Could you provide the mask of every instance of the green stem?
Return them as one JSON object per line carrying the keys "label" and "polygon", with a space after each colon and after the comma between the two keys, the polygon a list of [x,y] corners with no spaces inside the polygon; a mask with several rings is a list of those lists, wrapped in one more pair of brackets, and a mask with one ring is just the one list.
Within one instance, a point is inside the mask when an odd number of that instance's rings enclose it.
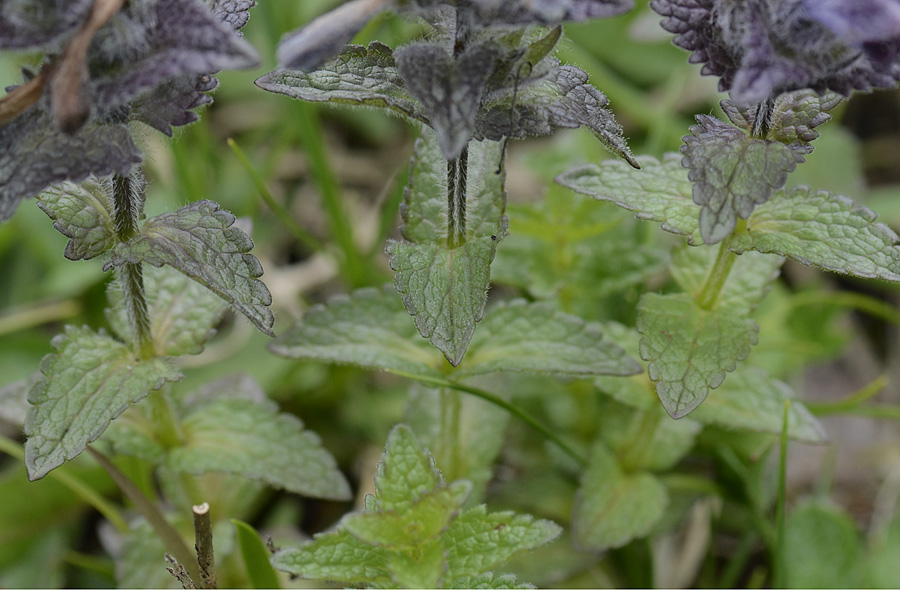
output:
{"label": "green stem", "polygon": [[230,138],[226,141],[246,171],[264,202],[286,228],[311,252],[324,252],[324,247],[314,236],[299,226],[287,210],[270,193],[261,177],[253,167],[246,155],[234,140]]}
{"label": "green stem", "polygon": [[[144,291],[142,263],[127,263],[118,269],[125,301],[126,309],[133,333],[133,349],[141,358],[146,359],[154,357],[156,353],[153,343],[147,304]],[[139,230],[139,209],[140,199],[137,193],[141,192],[134,184],[131,177],[116,174],[113,178],[113,215],[116,234],[120,242],[128,242]]]}
{"label": "green stem", "polygon": [[804,404],[810,412],[817,416],[841,414],[855,414],[860,410],[859,406],[873,397],[887,385],[888,379],[885,375],[881,375],[872,382],[839,401],[830,403],[813,403],[805,402]]}
{"label": "green stem", "polygon": [[[53,479],[71,490],[85,502],[92,506],[123,534],[127,534],[130,530],[128,525],[115,506],[91,487],[72,474],[64,467],[58,467],[47,478]],[[0,434],[0,451],[24,462],[25,458],[24,450],[20,444]]]}
{"label": "green stem", "polygon": [[530,414],[498,396],[477,388],[458,384],[445,379],[390,369],[385,370],[389,373],[437,387],[444,387],[467,393],[485,400],[506,411],[534,429],[548,440],[556,445],[583,467],[589,465],[586,457],[580,454],[561,439],[550,429]]}
{"label": "green stem", "polygon": [[784,406],[782,430],[780,440],[779,467],[775,516],[775,526],[776,538],[773,556],[773,589],[785,589],[784,578],[786,562],[784,558],[785,518],[786,484],[786,478],[789,420],[791,400],[787,400]]}
{"label": "green stem", "polygon": [[322,140],[322,133],[319,121],[314,107],[300,103],[294,102],[300,121],[299,132],[304,149],[309,160],[312,174],[321,194],[324,208],[329,221],[331,231],[342,252],[342,272],[346,281],[357,288],[365,284],[366,273],[361,261],[350,222],[345,213],[341,200],[340,187],[329,163]]}
{"label": "green stem", "polygon": [[151,502],[143,492],[106,457],[89,445],[87,449],[91,454],[113,479],[128,499],[132,501],[135,507],[153,529],[171,555],[183,566],[195,584],[199,586],[200,572],[197,559],[178,532],[165,518],[161,511]]}
{"label": "green stem", "polygon": [[444,472],[449,482],[460,477],[458,450],[464,447],[460,443],[461,396],[458,392],[443,388],[440,392],[440,437],[439,444],[443,453],[441,464],[445,467]]}
{"label": "green stem", "polygon": [[[736,259],[737,255],[729,249],[729,243],[727,239],[720,243],[716,259],[706,278],[703,286],[695,296],[695,300],[698,306],[705,310],[713,310],[723,289]],[[741,227],[746,225],[741,220],[734,233],[739,233]]]}
{"label": "green stem", "polygon": [[145,399],[143,403],[150,418],[154,432],[161,446],[168,450],[183,444],[183,433],[174,414],[165,386],[159,390],[153,392]]}
{"label": "green stem", "polygon": [[0,314],[0,337],[20,330],[27,329],[40,325],[73,317],[81,312],[81,307],[78,301],[70,299],[49,302],[13,309]]}

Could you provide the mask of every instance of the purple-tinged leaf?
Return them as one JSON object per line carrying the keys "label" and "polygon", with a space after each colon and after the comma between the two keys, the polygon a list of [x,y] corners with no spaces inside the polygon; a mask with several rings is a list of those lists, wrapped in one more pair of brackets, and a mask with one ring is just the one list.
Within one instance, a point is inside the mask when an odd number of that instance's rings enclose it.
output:
{"label": "purple-tinged leaf", "polygon": [[455,159],[472,137],[483,90],[497,56],[495,49],[483,46],[475,46],[455,57],[439,44],[411,44],[398,49],[395,53],[398,71],[405,81],[409,93],[423,105],[431,127],[435,130],[440,147],[447,160]]}
{"label": "purple-tinged leaf", "polygon": [[352,0],[334,10],[319,17],[304,27],[288,34],[283,38],[277,51],[278,64],[285,68],[307,71],[313,70],[340,53],[342,49],[364,25],[389,4],[391,0]]}
{"label": "purple-tinged leaf", "polygon": [[233,30],[238,31],[246,24],[249,18],[249,9],[256,5],[255,0],[205,0],[207,4],[215,16],[217,20],[230,26]]}
{"label": "purple-tinged leaf", "polygon": [[127,127],[121,124],[109,124],[90,122],[71,136],[56,130],[49,113],[39,103],[4,127],[0,128],[0,223],[10,218],[22,199],[33,197],[51,184],[67,180],[77,182],[94,175],[100,177],[115,173],[127,175],[135,165],[142,161],[141,153],[132,140]]}
{"label": "purple-tinged leaf", "polygon": [[633,9],[634,0],[473,0],[473,9],[484,24],[491,26],[504,25],[554,25],[569,21],[581,22],[591,19],[614,17]]}
{"label": "purple-tinged leaf", "polygon": [[63,39],[68,38],[87,18],[91,11],[93,0],[4,0],[0,5],[0,48],[23,50],[37,49],[53,43],[59,51]]}
{"label": "purple-tinged leaf", "polygon": [[738,218],[748,218],[755,207],[767,201],[773,192],[784,185],[787,175],[803,160],[802,156],[781,142],[752,138],[742,131],[710,116],[697,115],[698,124],[690,128],[692,134],[682,138],[686,144],[682,146],[683,164],[689,171],[689,178],[693,183],[693,201],[702,207],[699,220],[701,234],[706,244],[715,244],[732,233]]}
{"label": "purple-tinged leaf", "polygon": [[882,41],[900,36],[900,0],[803,0],[802,4],[810,17],[826,26],[847,43],[856,45],[865,43]]}

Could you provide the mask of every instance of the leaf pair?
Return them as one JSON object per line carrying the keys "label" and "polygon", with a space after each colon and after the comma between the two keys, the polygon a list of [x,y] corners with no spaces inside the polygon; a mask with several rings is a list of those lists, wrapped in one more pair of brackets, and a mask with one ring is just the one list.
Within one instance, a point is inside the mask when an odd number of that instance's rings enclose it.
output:
{"label": "leaf pair", "polygon": [[515,583],[509,576],[494,577],[488,570],[517,553],[537,547],[557,537],[561,528],[550,522],[508,512],[488,513],[483,505],[463,510],[471,488],[470,482],[462,480],[446,484],[427,451],[423,451],[410,430],[401,424],[390,433],[385,454],[375,478],[375,495],[367,495],[365,511],[346,515],[335,531],[318,535],[300,548],[280,551],[272,558],[275,568],[309,578],[381,587],[422,588],[426,589],[470,587],[474,584],[502,587]]}

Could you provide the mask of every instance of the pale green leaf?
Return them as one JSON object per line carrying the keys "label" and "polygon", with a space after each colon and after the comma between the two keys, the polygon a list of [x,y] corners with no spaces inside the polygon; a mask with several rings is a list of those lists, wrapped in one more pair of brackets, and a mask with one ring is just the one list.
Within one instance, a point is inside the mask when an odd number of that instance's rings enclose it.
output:
{"label": "pale green leaf", "polygon": [[[395,286],[403,297],[405,307],[415,320],[419,332],[441,350],[454,367],[461,361],[477,323],[483,317],[490,277],[490,267],[498,243],[506,232],[504,174],[497,171],[502,150],[500,144],[488,142],[469,143],[464,177],[449,184],[447,162],[434,158],[436,142],[433,134],[427,132],[411,167],[411,179],[405,202],[401,208],[405,225],[401,228],[405,241],[389,241],[386,248],[395,277]],[[451,248],[450,237],[453,229],[457,231],[464,225],[464,242]],[[464,209],[463,223],[448,214],[448,202]],[[462,180],[466,181],[463,193]]]}
{"label": "pale green leaf", "polygon": [[405,311],[401,300],[392,289],[363,288],[350,295],[331,298],[326,305],[315,305],[290,329],[280,335],[270,348],[277,354],[294,358],[303,358],[382,369],[390,369],[423,375],[435,374],[441,363],[441,357],[418,333],[413,322]]}
{"label": "pale green leaf", "polygon": [[324,102],[351,106],[370,107],[384,109],[393,114],[427,123],[428,119],[422,106],[409,93],[404,82],[397,69],[391,48],[375,40],[367,47],[349,44],[337,59],[311,72],[278,69],[256,80],[256,85],[265,90],[305,101]]}
{"label": "pale green leaf", "polygon": [[900,237],[884,224],[874,222],[878,214],[842,195],[833,195],[825,191],[812,191],[803,186],[790,190],[776,193],[769,202],[755,210],[747,223],[747,234],[738,236],[733,246],[735,250],[752,250],[786,256],[807,265],[814,265],[830,271],[862,277],[900,281]]}
{"label": "pale green leaf", "polygon": [[256,530],[248,524],[240,520],[232,519],[231,522],[235,528],[237,540],[247,574],[253,589],[280,589],[281,585],[278,577],[271,565],[269,551]]}
{"label": "pale green leaf", "polygon": [[166,547],[150,526],[145,523],[137,523],[123,539],[119,549],[115,554],[117,588],[131,590],[159,590],[180,588],[179,583],[166,569],[167,563],[164,557]]}
{"label": "pale green leaf", "polygon": [[[693,447],[696,436],[702,428],[701,424],[689,418],[675,420],[670,417],[654,402],[652,408],[642,409],[635,409],[612,402],[605,406],[604,414],[599,422],[600,426],[599,435],[615,452],[620,467],[625,473],[642,470],[661,471],[669,469],[681,460]],[[651,396],[652,401],[656,401],[655,396]]]}
{"label": "pale green leaf", "polygon": [[[176,356],[201,353],[206,342],[215,334],[215,327],[227,308],[220,298],[195,281],[168,267],[143,267],[143,276],[152,336],[155,353],[161,356]],[[120,284],[116,282],[108,286],[108,294],[112,307],[105,312],[113,330],[121,337],[126,338],[132,336]]]}
{"label": "pale green leaf", "polygon": [[641,367],[618,346],[604,339],[601,327],[558,310],[546,303],[528,303],[522,299],[498,305],[491,309],[485,321],[469,346],[469,358],[455,374],[460,377],[503,371],[567,375],[631,375],[641,373]]}
{"label": "pale green leaf", "polygon": [[[421,442],[432,454],[445,479],[449,481],[465,478],[473,483],[471,502],[479,502],[487,484],[493,476],[493,463],[503,446],[505,430],[509,420],[509,413],[479,398],[445,388],[433,388],[417,385],[412,388],[404,418]],[[448,432],[448,428],[456,430]]]}
{"label": "pale green leaf", "polygon": [[285,549],[274,554],[271,559],[273,565],[276,569],[310,579],[328,580],[356,584],[382,582],[390,582],[390,576],[387,570],[389,552],[379,547],[362,542],[345,530],[339,529],[333,532],[317,534],[312,541],[306,543],[297,549]]}
{"label": "pale green leaf", "polygon": [[112,259],[106,264],[105,269],[128,263],[144,262],[157,267],[169,265],[211,290],[265,333],[271,335],[274,316],[269,308],[271,296],[265,285],[258,278],[264,273],[259,261],[248,252],[254,247],[250,237],[234,225],[235,217],[211,201],[194,202],[178,210],[148,219],[139,233],[126,243],[121,243],[115,248]]}
{"label": "pale green leaf", "polygon": [[[778,276],[784,259],[778,256],[755,253],[749,253],[739,257],[729,273],[716,304],[727,305],[752,311],[768,292],[772,283]],[[694,295],[700,292],[716,259],[718,247],[710,247],[686,248],[674,252],[669,272],[684,292]]]}
{"label": "pale green leaf", "polygon": [[139,360],[124,345],[109,337],[84,327],[66,326],[65,334],[55,337],[52,344],[57,353],[48,355],[40,366],[45,378],[32,387],[29,396],[32,406],[25,424],[25,431],[29,436],[26,446],[26,464],[32,481],[42,477],[51,470],[81,453],[89,443],[97,439],[110,422],[116,418],[128,407],[169,381],[177,381],[182,375],[163,359]]}
{"label": "pale green leaf", "polygon": [[456,580],[447,588],[451,589],[462,590],[484,589],[488,590],[505,589],[535,589],[535,586],[529,583],[519,583],[515,575],[509,574],[499,575],[495,576],[494,572],[487,572],[477,576],[471,577],[463,577]]}
{"label": "pale green leaf", "polygon": [[559,175],[556,179],[558,183],[575,191],[616,205],[634,212],[638,218],[659,222],[663,230],[688,237],[688,242],[693,245],[703,243],[699,230],[700,207],[692,202],[692,186],[678,154],[670,153],[665,155],[662,162],[650,157],[641,157],[641,170],[635,170],[622,162],[609,160],[597,165],[591,164],[578,167]]}
{"label": "pale green leaf", "polygon": [[724,381],[726,373],[734,370],[737,362],[744,359],[757,341],[758,328],[745,309],[722,305],[712,310],[701,309],[688,294],[663,295],[648,292],[639,301],[637,327],[643,338],[640,345],[641,357],[648,362],[648,375],[657,383],[656,388],[665,408],[674,419],[684,416],[701,404],[711,389],[717,387]]}
{"label": "pale green leaf", "polygon": [[468,510],[455,519],[448,529],[441,537],[447,554],[447,572],[444,580],[452,582],[461,577],[477,575],[507,560],[515,554],[536,548],[558,537],[562,529],[553,522],[546,520],[535,520],[532,516],[519,514],[509,511],[488,513],[484,505],[479,505]]}
{"label": "pale green leaf", "polygon": [[144,408],[144,402],[134,408],[130,408],[110,424],[99,440],[104,446],[108,446],[109,452],[116,454],[133,456],[157,464],[163,463],[165,456],[165,449],[158,441],[154,429],[146,417],[138,411]]}
{"label": "pale green leaf", "polygon": [[814,590],[819,589],[846,589],[859,588],[864,553],[854,519],[833,504],[808,501],[796,505],[786,519],[784,537],[780,553],[785,562],[785,588],[790,589]]}
{"label": "pale green leaf", "polygon": [[592,451],[588,468],[583,473],[573,512],[573,537],[578,547],[592,549],[604,549],[622,546],[635,539],[647,536],[662,516],[668,502],[667,492],[662,484],[652,475],[645,472],[628,474],[622,471],[615,457],[602,442],[598,442]]}
{"label": "pale green leaf", "polygon": [[405,511],[425,494],[434,490],[443,483],[443,478],[428,451],[423,451],[410,428],[404,425],[396,425],[389,435],[384,456],[378,467],[375,478],[375,494],[378,511]]}
{"label": "pale green leaf", "polygon": [[460,480],[448,485],[439,487],[423,495],[407,509],[356,513],[345,516],[342,520],[342,527],[361,540],[367,543],[382,546],[390,550],[414,548],[430,541],[446,530],[451,521],[457,516],[471,493],[471,483],[465,480]]}
{"label": "pale green leaf", "polygon": [[221,397],[217,400],[197,406],[181,422],[185,435],[185,443],[168,451],[168,462],[174,470],[194,474],[213,472],[231,473],[265,482],[300,494],[338,500],[350,499],[351,494],[347,482],[340,473],[332,456],[323,448],[317,435],[304,429],[302,422],[291,414],[280,414],[275,402],[236,397]]}
{"label": "pale green leaf", "polygon": [[392,550],[388,558],[388,567],[393,582],[406,589],[434,589],[440,587],[445,568],[444,554],[440,540],[433,540],[418,545],[413,548],[399,551]]}
{"label": "pale green leaf", "polygon": [[702,407],[694,411],[690,418],[705,424],[714,424],[723,427],[764,432],[781,435],[786,400],[792,400],[788,414],[788,435],[790,439],[811,443],[823,443],[827,441],[825,432],[818,420],[796,399],[790,387],[776,379],[771,379],[764,370],[753,368],[743,368],[732,373],[719,388],[709,394]]}
{"label": "pale green leaf", "polygon": [[803,160],[802,156],[783,143],[754,138],[744,132],[713,117],[701,114],[696,116],[698,124],[690,128],[691,135],[685,137],[681,151],[685,155],[684,164],[689,170],[688,177],[693,183],[692,200],[701,207],[699,220],[701,235],[706,243],[715,244],[726,238],[734,229],[738,218],[748,218],[756,206],[765,203],[775,191],[784,185],[787,175]]}
{"label": "pale green leaf", "polygon": [[64,254],[69,260],[91,259],[101,255],[111,249],[117,240],[114,224],[111,212],[108,189],[97,179],[91,178],[80,184],[65,182],[50,187],[39,196],[38,205],[54,222],[54,228],[70,239]]}

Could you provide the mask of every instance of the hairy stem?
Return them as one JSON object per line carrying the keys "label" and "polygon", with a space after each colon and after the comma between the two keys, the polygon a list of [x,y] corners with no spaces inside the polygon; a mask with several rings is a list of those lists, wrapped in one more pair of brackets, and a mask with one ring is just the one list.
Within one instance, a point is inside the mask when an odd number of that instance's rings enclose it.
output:
{"label": "hairy stem", "polygon": [[132,481],[107,458],[89,445],[86,449],[110,475],[122,491],[132,502],[137,510],[145,519],[162,541],[165,547],[178,561],[188,573],[196,586],[200,577],[200,570],[197,560],[175,528],[167,521],[162,513]]}
{"label": "hairy stem", "polygon": [[[155,356],[147,304],[144,289],[142,263],[127,263],[118,270],[124,295],[126,310],[133,332],[133,349],[142,358],[150,358]],[[113,215],[116,234],[120,242],[126,242],[136,234],[139,228],[139,203],[138,191],[131,176],[114,175],[113,179]]]}
{"label": "hairy stem", "polygon": [[463,148],[458,158],[448,161],[447,231],[449,248],[454,249],[466,243],[466,203],[468,156],[468,146]]}
{"label": "hairy stem", "polygon": [[769,98],[758,104],[757,111],[754,120],[751,135],[755,138],[764,139],[767,135],[770,129],[772,119],[774,115],[775,98]]}

